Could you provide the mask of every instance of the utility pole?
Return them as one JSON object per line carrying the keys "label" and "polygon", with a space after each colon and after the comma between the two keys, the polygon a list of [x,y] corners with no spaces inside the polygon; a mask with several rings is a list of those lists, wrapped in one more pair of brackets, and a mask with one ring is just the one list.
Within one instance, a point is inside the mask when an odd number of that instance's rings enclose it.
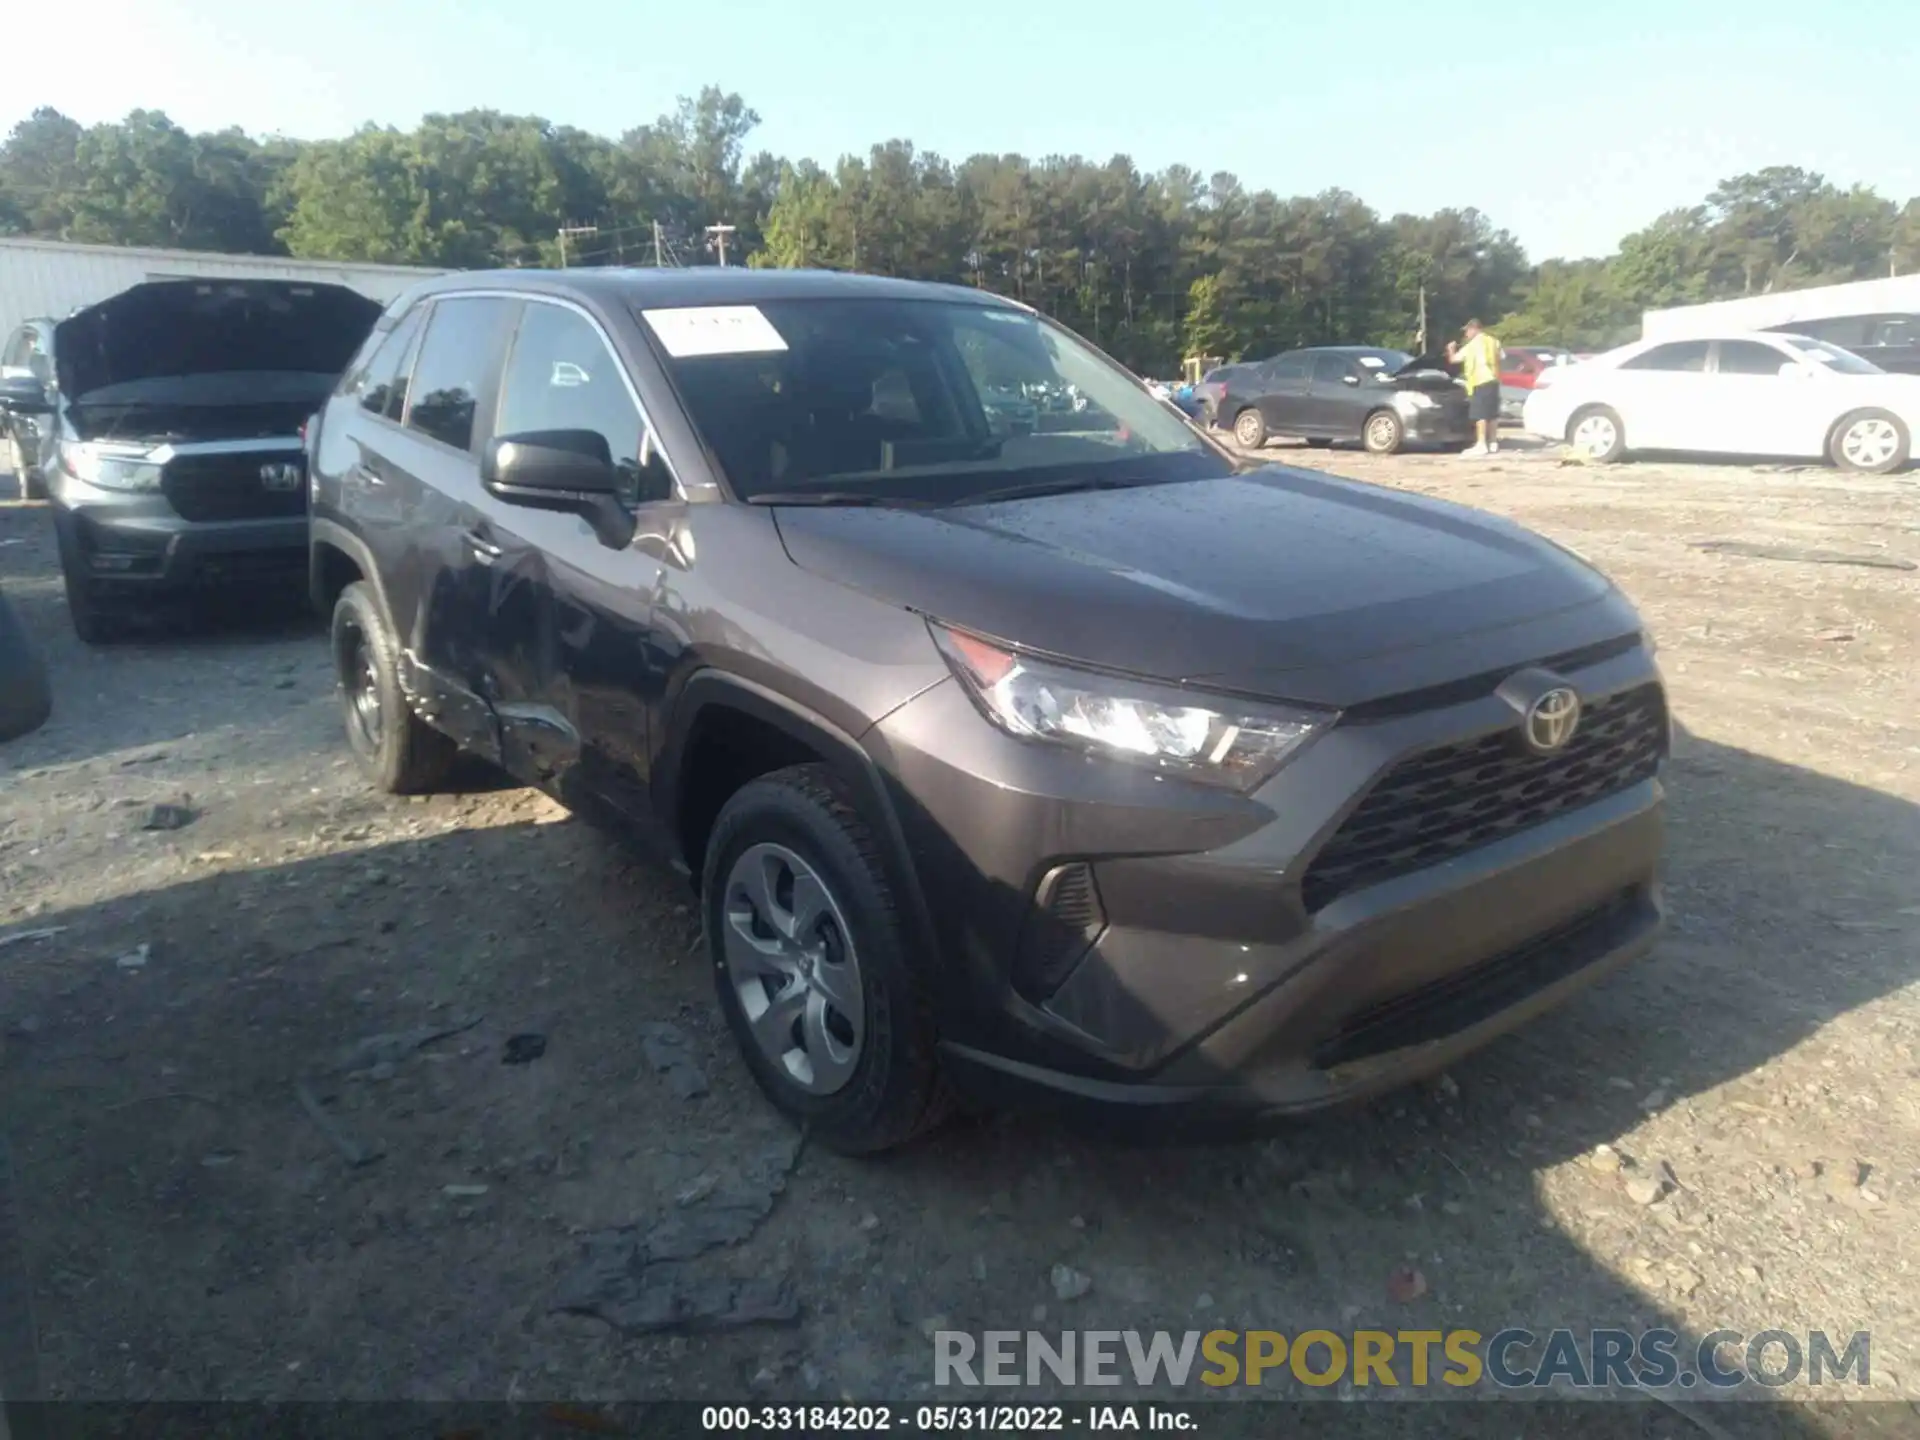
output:
{"label": "utility pole", "polygon": [[1428,350],[1428,331],[1425,286],[1423,282],[1419,288],[1418,298],[1419,306],[1418,329],[1416,339],[1416,346],[1419,356],[1424,357]]}
{"label": "utility pole", "polygon": [[652,223],[654,267],[661,268],[663,264],[662,255],[661,226],[656,218]]}
{"label": "utility pole", "polygon": [[568,243],[571,238],[592,236],[598,233],[598,226],[586,225],[564,225],[557,230],[560,258],[560,268],[568,268]]}
{"label": "utility pole", "polygon": [[723,267],[727,265],[726,254],[727,235],[735,233],[736,228],[730,224],[720,223],[706,227],[706,233],[713,238],[718,252],[718,264]]}

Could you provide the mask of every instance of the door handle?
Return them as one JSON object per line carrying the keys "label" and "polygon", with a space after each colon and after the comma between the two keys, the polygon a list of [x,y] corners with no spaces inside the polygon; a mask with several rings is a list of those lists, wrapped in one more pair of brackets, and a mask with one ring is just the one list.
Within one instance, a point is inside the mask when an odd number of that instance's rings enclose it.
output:
{"label": "door handle", "polygon": [[364,462],[360,462],[353,465],[348,472],[347,479],[352,482],[378,487],[386,483],[380,475]]}
{"label": "door handle", "polygon": [[483,563],[489,564],[503,554],[502,548],[470,529],[463,534],[464,541],[475,557]]}

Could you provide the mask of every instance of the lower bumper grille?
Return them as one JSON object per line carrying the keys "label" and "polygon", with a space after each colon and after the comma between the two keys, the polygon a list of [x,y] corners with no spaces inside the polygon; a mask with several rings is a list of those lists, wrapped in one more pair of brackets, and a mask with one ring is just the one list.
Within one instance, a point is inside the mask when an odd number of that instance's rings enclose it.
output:
{"label": "lower bumper grille", "polygon": [[[163,468],[162,491],[176,512],[186,521],[201,522],[299,517],[307,512],[307,490],[304,461],[298,452],[282,450],[177,456]],[[270,472],[278,484],[268,482]]]}
{"label": "lower bumper grille", "polygon": [[1662,688],[1651,683],[1590,704],[1573,739],[1559,753],[1543,756],[1519,752],[1510,731],[1429,750],[1403,760],[1374,787],[1314,860],[1303,879],[1303,899],[1309,911],[1320,909],[1346,893],[1431,866],[1624,790],[1656,775],[1667,745],[1667,718]]}
{"label": "lower bumper grille", "polygon": [[1351,1015],[1336,1033],[1316,1047],[1313,1064],[1323,1070],[1446,1037],[1474,1026],[1604,957],[1647,922],[1649,904],[1641,890],[1629,890],[1482,964],[1442,978]]}

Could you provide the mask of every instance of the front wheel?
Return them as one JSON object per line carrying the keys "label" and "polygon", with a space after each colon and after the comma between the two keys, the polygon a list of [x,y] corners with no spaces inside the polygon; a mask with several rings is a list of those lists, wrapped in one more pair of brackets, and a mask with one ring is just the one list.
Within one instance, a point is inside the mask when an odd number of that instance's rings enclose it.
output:
{"label": "front wheel", "polygon": [[859,1155],[897,1147],[933,1127],[951,1106],[936,1060],[936,1036],[926,980],[910,959],[878,841],[833,773],[819,764],[777,771],[745,785],[727,801],[714,825],[702,870],[703,925],[720,1005],[750,1071],[770,1102],[837,1152]]}
{"label": "front wheel", "polygon": [[1269,433],[1263,417],[1258,410],[1249,408],[1240,412],[1233,421],[1233,432],[1237,441],[1244,447],[1257,449],[1265,444]]}
{"label": "front wheel", "polygon": [[330,641],[335,663],[340,701],[350,747],[368,778],[381,790],[393,794],[424,793],[437,785],[451,767],[458,751],[453,741],[418,718],[404,694],[398,674],[396,649],[372,589],[361,581],[344,588],[332,613]]}
{"label": "front wheel", "polygon": [[1894,415],[1882,410],[1865,410],[1844,417],[1835,428],[1829,444],[1829,454],[1834,464],[1842,469],[1862,473],[1883,474],[1899,469],[1910,457],[1910,436],[1904,424]]}
{"label": "front wheel", "polygon": [[70,621],[77,637],[84,645],[101,645],[117,639],[123,631],[123,615],[104,599],[98,585],[87,577],[84,560],[76,546],[69,544],[64,531],[57,530],[57,546],[61,564],[63,585]]}
{"label": "front wheel", "polygon": [[1405,435],[1404,425],[1397,414],[1389,410],[1380,410],[1368,416],[1363,427],[1362,438],[1364,447],[1368,453],[1379,455],[1390,455],[1399,451],[1404,443]]}
{"label": "front wheel", "polygon": [[1625,451],[1624,427],[1617,413],[1605,406],[1594,406],[1579,411],[1570,420],[1567,433],[1568,444],[1596,463],[1611,463],[1621,458]]}

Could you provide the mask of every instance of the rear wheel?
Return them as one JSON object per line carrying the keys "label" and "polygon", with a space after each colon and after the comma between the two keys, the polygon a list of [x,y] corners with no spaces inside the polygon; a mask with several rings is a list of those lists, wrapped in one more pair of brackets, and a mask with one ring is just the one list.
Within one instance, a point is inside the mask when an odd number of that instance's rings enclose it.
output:
{"label": "rear wheel", "polygon": [[1910,436],[1905,426],[1897,417],[1883,410],[1866,410],[1847,415],[1836,426],[1829,444],[1829,455],[1835,465],[1843,469],[1863,473],[1888,473],[1903,466],[1910,457]]}
{"label": "rear wheel", "polygon": [[1390,410],[1379,410],[1369,415],[1363,425],[1362,436],[1364,448],[1370,453],[1380,455],[1392,455],[1401,449],[1405,438],[1404,426],[1398,415]]}
{"label": "rear wheel", "polygon": [[1605,406],[1593,406],[1578,411],[1569,422],[1566,441],[1573,449],[1583,452],[1596,463],[1610,463],[1621,458],[1625,452],[1624,427],[1617,413]]}
{"label": "rear wheel", "polygon": [[17,481],[21,499],[33,500],[46,498],[47,489],[44,477],[33,473],[27,466],[24,449],[17,437],[11,437],[8,442],[10,453],[10,468]]}
{"label": "rear wheel", "polygon": [[397,651],[370,586],[356,581],[342,591],[332,615],[331,640],[343,717],[350,746],[363,771],[379,789],[396,794],[428,792],[443,779],[458,754],[453,741],[418,718],[401,688],[397,665]]}
{"label": "rear wheel", "polygon": [[1234,419],[1233,432],[1237,441],[1246,448],[1260,448],[1265,444],[1269,433],[1263,417],[1257,409],[1250,408],[1241,411]]}
{"label": "rear wheel", "polygon": [[836,1151],[862,1155],[898,1146],[938,1124],[952,1105],[935,1057],[937,1040],[926,977],[911,959],[876,838],[830,770],[816,763],[781,770],[746,784],[727,801],[715,823],[703,862],[703,925],[720,1005],[754,1079],[773,1104]]}

